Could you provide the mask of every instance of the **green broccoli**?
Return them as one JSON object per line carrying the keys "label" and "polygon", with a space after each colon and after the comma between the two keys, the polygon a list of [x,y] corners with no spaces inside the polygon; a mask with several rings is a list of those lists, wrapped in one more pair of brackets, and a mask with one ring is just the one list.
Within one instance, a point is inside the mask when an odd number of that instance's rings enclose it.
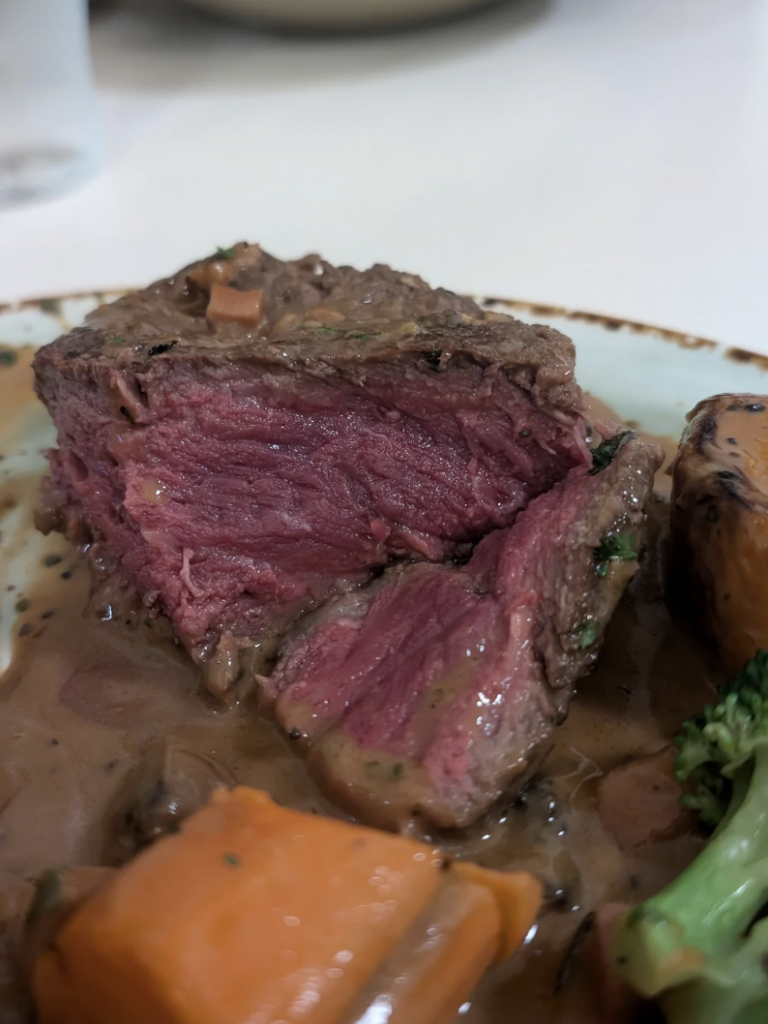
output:
{"label": "green broccoli", "polygon": [[720,689],[718,704],[706,707],[698,718],[685,723],[677,744],[676,776],[690,788],[683,801],[715,829],[706,846],[689,867],[665,890],[625,914],[613,935],[613,953],[618,972],[645,998],[658,998],[670,1024],[765,1024],[768,1020],[768,917],[764,916],[768,902],[768,652],[760,651],[734,679]]}

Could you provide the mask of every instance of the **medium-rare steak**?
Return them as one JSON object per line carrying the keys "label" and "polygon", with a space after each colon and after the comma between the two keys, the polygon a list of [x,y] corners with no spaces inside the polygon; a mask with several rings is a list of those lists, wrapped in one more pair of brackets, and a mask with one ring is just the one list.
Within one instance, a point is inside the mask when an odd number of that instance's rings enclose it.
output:
{"label": "medium-rare steak", "polygon": [[393,568],[363,590],[328,604],[285,650],[274,673],[263,682],[284,727],[308,746],[311,760],[337,797],[354,811],[388,825],[403,824],[415,811],[444,826],[467,825],[517,778],[521,779],[546,753],[554,724],[565,712],[576,679],[594,662],[606,623],[637,565],[647,500],[658,461],[655,449],[629,438],[608,466],[597,474],[579,466],[522,512],[511,527],[494,531],[478,544],[465,566],[421,564]]}
{"label": "medium-rare steak", "polygon": [[255,247],[242,244],[92,313],[84,325],[37,353],[36,386],[59,431],[46,498],[48,520],[85,548],[92,562],[137,591],[151,614],[167,614],[178,637],[197,659],[219,667],[225,684],[236,675],[238,650],[250,646],[270,655],[289,624],[327,599],[360,584],[391,560],[463,558],[488,531],[511,524],[517,513],[575,466],[589,464],[581,393],[573,378],[573,345],[557,331],[483,313],[475,303],[380,265],[365,272],[331,266],[316,257],[284,264]]}
{"label": "medium-rare steak", "polygon": [[205,668],[209,689],[225,692],[242,672],[256,678],[291,736],[303,740],[312,761],[347,803],[391,824],[417,809],[442,824],[466,824],[543,755],[553,725],[564,713],[576,679],[594,660],[605,623],[635,562],[656,453],[628,435],[593,462],[583,396],[574,379],[571,341],[548,327],[529,326],[382,265],[364,272],[331,266],[315,256],[285,263],[243,243],[90,314],[84,325],[40,351],[35,360],[36,386],[59,431],[44,496],[43,529],[59,528],[87,554],[103,587],[137,597],[150,615],[168,617],[176,636]]}

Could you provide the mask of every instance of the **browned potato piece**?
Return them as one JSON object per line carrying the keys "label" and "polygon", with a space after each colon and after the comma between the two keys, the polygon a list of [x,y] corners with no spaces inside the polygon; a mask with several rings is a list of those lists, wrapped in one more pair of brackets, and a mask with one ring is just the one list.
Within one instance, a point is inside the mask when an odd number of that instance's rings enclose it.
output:
{"label": "browned potato piece", "polygon": [[674,776],[675,748],[667,747],[654,754],[636,758],[617,767],[601,778],[598,784],[598,803],[601,819],[605,827],[615,838],[622,850],[632,849],[656,840],[682,834],[691,828],[696,819],[681,804],[682,788]]}
{"label": "browned potato piece", "polygon": [[700,402],[691,413],[673,468],[670,580],[673,590],[701,613],[729,671],[737,670],[761,648],[768,648],[768,396],[723,394]]}

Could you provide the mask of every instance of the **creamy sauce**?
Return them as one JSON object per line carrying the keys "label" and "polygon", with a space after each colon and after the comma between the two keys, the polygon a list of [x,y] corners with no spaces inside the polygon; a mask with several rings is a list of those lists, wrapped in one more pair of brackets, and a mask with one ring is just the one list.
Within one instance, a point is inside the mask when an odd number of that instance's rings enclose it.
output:
{"label": "creamy sauce", "polygon": [[[12,629],[12,660],[0,679],[0,1024],[17,1024],[28,1019],[20,997],[11,995],[15,970],[11,953],[35,875],[51,866],[118,862],[127,856],[125,814],[145,755],[169,736],[222,764],[240,782],[266,789],[282,804],[334,814],[285,738],[250,699],[223,713],[203,699],[197,671],[157,624],[136,626],[123,621],[104,621],[88,608],[89,573],[61,537],[40,538],[31,521],[40,475],[5,471],[0,459],[0,530],[13,529],[14,551],[34,550],[36,570],[25,575],[25,592],[14,591],[7,559],[0,563],[0,591],[6,611],[0,630]],[[596,804],[599,777],[636,755],[653,753],[666,745],[685,717],[698,710],[711,694],[714,674],[705,649],[670,617],[662,598],[658,554],[667,508],[660,500],[653,507],[648,556],[610,625],[597,670],[581,683],[565,724],[556,731],[554,749],[525,798],[496,810],[466,833],[433,837],[455,855],[495,867],[530,868],[546,881],[552,904],[525,948],[514,960],[491,971],[459,1018],[469,1024],[590,1024],[596,1017],[591,979],[579,960],[558,994],[555,983],[566,951],[583,916],[601,900],[638,901],[666,884],[692,859],[702,843],[698,835],[684,834],[623,853],[605,828]],[[28,352],[12,368],[0,366],[0,455],[17,445],[25,415],[39,414],[31,390]]]}
{"label": "creamy sauce", "polygon": [[[524,953],[489,974],[465,1020],[478,1024],[508,1023],[511,1006],[517,1020],[533,1024],[590,1024],[597,1019],[591,975],[577,967],[558,996],[554,996],[557,973],[580,921],[597,904],[605,901],[638,902],[667,885],[694,857],[703,842],[698,834],[690,833],[651,843],[634,850],[622,851],[605,827],[598,811],[597,788],[601,777],[636,756],[654,753],[667,745],[682,721],[711,699],[715,676],[704,648],[678,624],[672,622],[662,598],[656,551],[651,550],[610,624],[596,671],[581,681],[564,724],[555,732],[555,745],[541,772],[552,780],[549,789],[531,798],[532,807],[507,811],[507,822],[485,832],[488,838],[475,842],[466,853],[487,866],[527,866],[561,893],[559,910],[551,910],[540,922],[538,934]],[[656,522],[665,518],[665,507],[659,501],[654,510]]]}

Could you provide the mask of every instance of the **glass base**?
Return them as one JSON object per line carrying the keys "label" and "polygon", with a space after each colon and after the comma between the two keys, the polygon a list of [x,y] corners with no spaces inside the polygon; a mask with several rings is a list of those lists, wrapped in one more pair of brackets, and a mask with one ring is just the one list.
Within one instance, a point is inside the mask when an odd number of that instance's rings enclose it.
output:
{"label": "glass base", "polygon": [[74,148],[60,147],[50,147],[0,152],[0,206],[56,195],[73,187],[89,176],[95,168],[96,162],[92,153]]}

